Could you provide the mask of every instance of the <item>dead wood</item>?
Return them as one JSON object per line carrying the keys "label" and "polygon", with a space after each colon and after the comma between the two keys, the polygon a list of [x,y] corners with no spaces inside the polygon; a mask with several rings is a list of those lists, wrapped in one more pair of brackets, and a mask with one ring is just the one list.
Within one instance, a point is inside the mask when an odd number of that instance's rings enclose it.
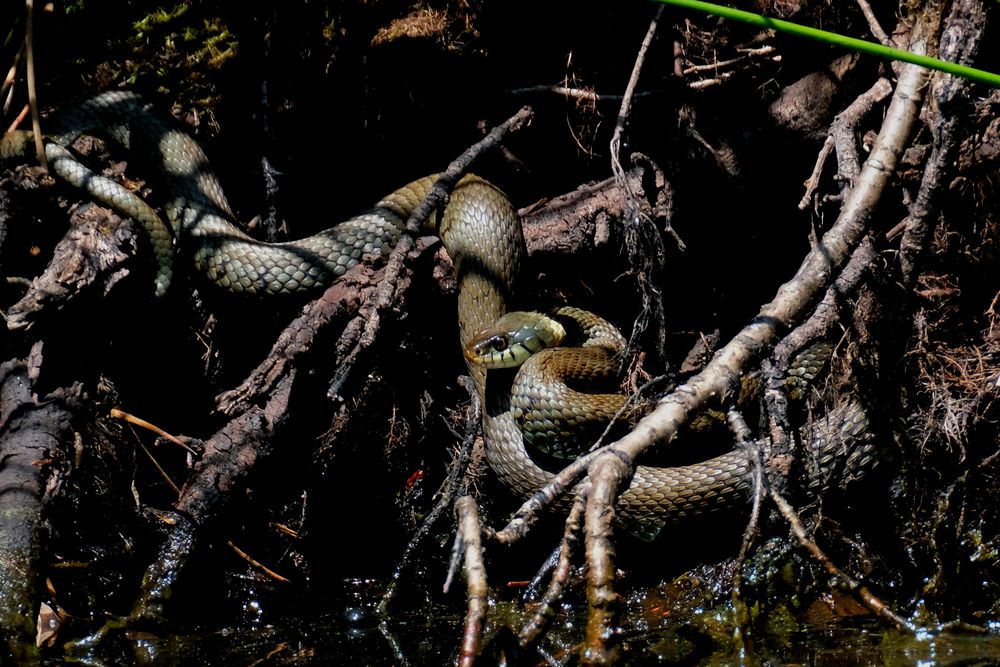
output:
{"label": "dead wood", "polygon": [[[308,360],[317,336],[329,326],[341,325],[359,313],[368,313],[372,307],[386,272],[386,267],[377,268],[362,264],[354,267],[327,289],[319,298],[309,303],[303,310],[279,335],[267,356],[238,387],[224,392],[217,397],[217,410],[226,415],[239,414],[269,394],[277,384]],[[397,290],[404,292],[410,278],[406,275],[398,278]]]}
{"label": "dead wood", "polygon": [[[356,328],[369,320],[389,267],[377,270],[356,266],[311,304],[280,334],[268,355],[237,388],[222,393],[217,400],[217,408],[224,414],[236,414],[264,396],[286,372],[303,364],[318,334],[328,326],[352,318]],[[545,261],[557,257],[584,255],[615,241],[607,237],[614,221],[622,218],[627,206],[625,195],[612,178],[597,183],[584,185],[572,192],[540,202],[520,211],[529,254],[534,260]],[[638,166],[626,173],[635,192],[643,193],[648,172],[643,166]],[[401,277],[406,282],[396,285],[394,307],[402,312],[400,300],[405,293],[410,279]],[[349,350],[362,332],[347,333],[337,348]]]}
{"label": "dead wood", "polygon": [[[794,278],[780,287],[772,302],[764,306],[756,318],[723,347],[704,370],[660,401],[658,407],[622,439],[574,462],[520,508],[511,521],[496,536],[501,542],[519,539],[538,518],[538,513],[573,484],[584,472],[602,492],[596,499],[593,489],[588,503],[587,558],[590,573],[588,591],[589,608],[587,646],[594,649],[589,658],[585,648],[584,659],[600,663],[613,658],[609,644],[612,613],[607,606],[613,602],[613,544],[611,540],[611,519],[617,491],[631,475],[638,457],[654,445],[669,443],[689,417],[713,397],[729,393],[748,362],[774,343],[778,332],[803,317],[843,266],[866,231],[867,222],[893,172],[916,118],[926,73],[918,67],[908,66],[903,71],[879,138],[837,220],[803,262]],[[917,31],[911,42],[911,50],[927,50],[927,33]]]}
{"label": "dead wood", "polygon": [[[653,9],[609,11],[569,23],[562,17],[551,32],[555,62],[551,54],[538,57],[538,72],[532,71],[535,63],[513,58],[495,35],[482,42],[477,31],[489,27],[464,3],[452,3],[447,13],[435,9],[433,16],[442,23],[428,34],[385,37],[386,30],[374,42],[366,35],[362,47],[350,40],[359,31],[349,15],[336,16],[338,30],[325,29],[326,52],[315,43],[300,51],[322,54],[310,67],[309,90],[328,88],[340,94],[352,87],[338,77],[365,82],[365,102],[325,105],[326,100],[294,91],[295,68],[280,60],[285,5],[260,24],[268,31],[260,83],[251,94],[264,98],[249,132],[237,126],[246,97],[216,87],[213,71],[181,70],[170,53],[153,56],[130,44],[125,56],[140,64],[125,67],[109,61],[88,87],[105,88],[129,74],[149,96],[150,66],[162,106],[171,106],[205,139],[223,166],[221,174],[245,172],[245,163],[261,164],[267,192],[260,193],[267,211],[266,227],[290,212],[280,208],[321,181],[288,166],[304,164],[318,155],[339,155],[337,142],[353,141],[354,129],[365,127],[360,151],[342,153],[365,174],[378,175],[348,180],[352,187],[377,189],[375,182],[400,181],[415,154],[440,161],[440,155],[426,151],[426,144],[398,141],[421,134],[447,137],[452,128],[433,124],[438,115],[443,125],[475,113],[476,128],[492,125],[493,114],[482,101],[495,101],[496,91],[476,90],[489,77],[470,76],[469,69],[449,80],[448,88],[428,92],[417,79],[401,82],[381,71],[397,69],[398,54],[414,55],[406,40],[422,40],[421,47],[475,57],[436,62],[422,72],[446,71],[455,66],[470,67],[474,76],[497,65],[498,53],[505,61],[501,97],[533,91],[555,91],[531,97],[539,109],[536,124],[545,127],[519,146],[517,139],[503,148],[512,161],[531,174],[530,186],[515,180],[506,187],[522,202],[546,192],[559,191],[602,173],[608,158],[604,150],[614,124],[617,138],[627,141],[624,158],[630,146],[641,147],[663,165],[678,186],[679,216],[676,221],[668,209],[674,204],[662,171],[650,161],[625,171],[625,183],[612,180],[581,186],[576,192],[524,209],[525,234],[532,261],[528,269],[566,265],[600,255],[601,269],[615,274],[613,289],[598,284],[586,270],[552,280],[540,270],[526,280],[538,279],[544,286],[557,285],[538,301],[580,303],[621,323],[633,321],[639,298],[636,283],[650,295],[682,302],[667,309],[648,300],[631,333],[640,347],[631,384],[682,361],[675,344],[690,347],[697,340],[682,373],[700,372],[665,400],[632,436],[581,459],[529,502],[512,524],[498,534],[502,542],[519,538],[537,515],[533,512],[577,485],[574,507],[563,532],[558,566],[535,618],[523,626],[520,641],[526,663],[538,656],[556,662],[577,649],[582,631],[550,654],[561,629],[553,623],[577,567],[586,558],[588,595],[592,598],[583,661],[602,662],[614,658],[620,647],[623,663],[632,658],[628,645],[616,646],[614,634],[621,622],[631,632],[615,587],[635,589],[634,580],[616,580],[615,560],[626,566],[646,559],[629,559],[628,542],[612,533],[613,497],[627,481],[631,465],[639,455],[668,444],[677,428],[706,398],[732,390],[732,381],[775,346],[762,366],[772,373],[762,409],[770,423],[772,461],[761,461],[755,502],[764,497],[769,480],[772,504],[785,514],[761,513],[757,504],[739,558],[746,556],[748,572],[758,565],[752,544],[763,533],[805,565],[803,590],[822,591],[828,581],[867,603],[871,613],[888,625],[913,630],[913,610],[960,615],[971,609],[982,615],[995,601],[995,512],[987,500],[995,495],[997,454],[989,444],[994,441],[997,391],[995,362],[999,316],[995,301],[977,310],[984,294],[994,289],[989,278],[997,274],[992,248],[996,222],[990,209],[1000,144],[996,94],[989,98],[983,88],[935,76],[922,117],[921,143],[899,159],[904,168],[893,169],[880,150],[901,155],[903,143],[885,138],[871,155],[865,149],[893,90],[896,74],[903,82],[896,87],[897,96],[919,92],[912,73],[868,58],[839,57],[830,69],[831,52],[669,10],[665,19],[675,19],[672,54],[659,53],[670,42],[650,45],[650,62],[636,94],[637,67],[625,96],[598,94],[619,92],[635,51],[631,48],[646,26]],[[428,296],[413,290],[415,261],[422,261],[421,273],[430,259],[420,254],[429,246],[406,245],[413,242],[408,236],[389,270],[359,266],[311,305],[276,340],[268,356],[237,389],[220,395],[216,407],[231,420],[221,425],[211,417],[211,396],[241,378],[218,380],[219,375],[176,373],[183,388],[209,385],[195,414],[185,415],[183,423],[213,434],[203,455],[186,468],[179,459],[170,462],[187,480],[175,505],[146,487],[148,481],[119,473],[113,481],[125,498],[123,505],[133,511],[130,483],[135,483],[136,502],[170,509],[158,512],[167,536],[151,564],[150,546],[126,526],[121,538],[140,547],[129,563],[119,589],[127,591],[126,601],[93,604],[82,611],[119,614],[132,603],[136,581],[126,581],[128,568],[146,572],[131,620],[181,619],[165,612],[183,607],[166,606],[174,585],[194,565],[199,544],[215,540],[214,532],[240,494],[233,492],[255,489],[254,509],[301,521],[304,535],[325,531],[329,524],[306,517],[306,495],[314,503],[316,485],[328,480],[287,482],[281,493],[301,494],[301,509],[264,496],[254,477],[275,460],[274,445],[303,423],[303,406],[329,405],[320,386],[335,375],[330,385],[336,404],[328,425],[308,423],[301,434],[314,439],[317,430],[327,429],[322,441],[354,445],[344,435],[382,409],[393,412],[386,443],[377,442],[392,459],[388,473],[371,472],[371,479],[381,481],[391,507],[396,477],[403,479],[417,466],[422,474],[433,456],[419,450],[423,446],[440,454],[442,437],[420,437],[434,432],[437,411],[444,404],[434,387],[446,386],[448,405],[465,398],[451,389],[451,380],[407,388],[407,378],[385,373],[377,352],[391,347],[397,319],[416,320],[411,305]],[[850,511],[855,496],[837,497],[843,504],[795,509],[795,482],[782,486],[787,471],[793,481],[805,464],[796,448],[796,433],[784,416],[781,370],[794,350],[842,325],[841,366],[849,363],[862,391],[898,388],[900,395],[874,395],[880,442],[903,461],[891,484],[878,485],[896,504],[887,520],[904,546],[892,557],[876,552],[871,559],[880,575],[869,576],[866,537],[856,538],[849,524],[841,535],[825,512]],[[70,231],[63,242],[72,252],[61,254],[20,303],[9,309],[8,357],[25,355],[41,325],[24,334],[33,322],[52,321],[65,329],[59,341],[71,341],[77,328],[96,312],[103,325],[108,311],[84,309],[123,284],[124,276],[144,270],[132,257],[143,245],[98,222]],[[940,45],[940,56],[967,63],[989,19],[990,3],[956,0],[952,3],[901,3],[899,8],[865,3],[757,2],[779,15],[805,11],[801,21],[861,35],[868,29],[883,43],[891,39],[877,23],[888,26],[896,10],[904,17],[895,33],[904,43],[914,22],[927,34],[933,33],[933,17],[920,16],[920,6],[945,6],[951,10]],[[438,499],[419,501],[393,518],[415,526],[413,518],[434,507],[405,550],[392,581],[415,588],[406,575],[427,572],[417,560],[433,541],[431,526],[462,490],[491,482],[460,477],[470,453],[466,448],[446,472],[442,456],[429,463],[427,480],[446,475],[444,492]],[[731,292],[739,281],[775,285],[791,272],[776,260],[773,267],[766,253],[782,244],[791,247],[805,236],[802,228],[812,223],[818,235],[841,207],[840,221],[862,222],[877,205],[876,229],[862,224],[841,234],[840,224],[817,242],[798,275],[747,325],[756,308],[769,294],[738,302]],[[480,643],[503,643],[482,620],[493,602],[487,587],[485,566],[505,572],[512,568],[535,569],[509,558],[480,559],[471,576],[461,653],[467,663],[480,654]],[[8,188],[0,189],[0,248],[6,273],[29,274],[36,264],[23,258],[52,243],[35,243],[33,218],[24,226],[20,213],[9,226],[8,212],[41,195],[19,193],[11,204]],[[739,563],[718,569],[734,575],[733,601],[747,660],[755,661],[756,640],[767,641],[757,610],[767,599],[752,581],[741,589]],[[97,362],[88,367],[89,377],[70,377],[88,385],[107,385],[112,396],[120,381],[134,401],[138,396],[160,404],[173,388],[163,375],[138,376],[140,382],[118,370],[106,374]],[[758,226],[763,239],[765,225],[780,229],[770,241],[748,244],[747,258],[725,253],[732,225]],[[310,576],[321,568],[291,542],[266,544],[281,552],[282,566],[303,573],[292,585],[317,583]],[[35,558],[27,567],[28,580],[16,582],[33,601],[40,597],[39,577],[75,564]],[[798,192],[789,199],[789,168],[805,175],[820,149],[800,207],[807,213],[787,216]],[[627,38],[612,34],[604,25],[599,40],[589,39],[591,23],[626,11],[630,28]],[[252,358],[232,362],[233,348],[216,338],[206,356],[216,355],[231,377],[233,368],[259,360],[263,352],[255,351]],[[740,442],[760,437],[746,426],[757,415],[729,410],[730,428]],[[341,470],[343,450],[324,446],[313,457],[327,475]],[[57,374],[59,364],[40,357],[28,365],[28,383]],[[43,80],[42,104],[61,106],[60,97],[87,93],[75,90],[60,93],[60,82]],[[636,101],[627,126],[616,122],[609,100]],[[689,243],[691,255],[679,254],[665,237],[674,223]],[[237,209],[260,208],[254,195],[227,185]],[[620,46],[620,58],[610,52],[599,59],[605,72],[594,66],[590,43]],[[617,251],[635,230],[661,245],[630,244],[629,259]],[[474,100],[457,114],[442,113],[454,94]],[[668,579],[675,574],[672,554],[649,568]],[[305,133],[320,114],[333,140]],[[714,330],[723,343],[745,325],[711,363],[708,359],[718,346],[703,330]],[[441,291],[451,290],[446,259],[435,267]],[[683,633],[695,626],[680,616],[662,619],[661,627],[681,628]],[[20,298],[21,280],[8,274],[8,304]],[[405,632],[392,648],[398,662],[408,664]],[[240,34],[234,43],[247,54],[260,35]],[[228,137],[239,136],[241,144],[258,142],[264,133],[266,145],[236,151]],[[580,554],[585,508],[589,502],[587,556]],[[684,303],[687,290],[709,293],[706,303]],[[767,134],[776,124],[791,144],[774,143]],[[390,572],[395,555],[380,546],[365,545],[390,561],[384,572]],[[52,472],[57,466],[37,466],[40,481],[58,479]],[[530,31],[522,8],[507,19]],[[894,110],[904,101],[896,100],[884,126],[888,129],[901,119]],[[720,193],[741,202],[727,207],[710,200]],[[16,627],[23,619],[0,626],[27,637],[27,625]],[[765,215],[739,209],[742,202],[770,209]],[[96,207],[79,207],[73,223],[97,212]],[[669,259],[687,259],[693,269],[678,272]],[[888,235],[883,215],[904,220]],[[995,71],[995,48],[978,62]],[[24,403],[25,411],[40,409],[50,397]],[[136,446],[115,432],[107,444]],[[126,350],[124,339],[112,338],[106,349]],[[354,54],[363,54],[365,64],[355,69],[349,63]],[[295,143],[316,144],[307,151],[284,150]],[[715,239],[690,239],[699,226]],[[558,143],[561,134],[571,135],[570,153]],[[453,91],[453,81],[467,81],[470,91]],[[732,101],[748,102],[738,113],[726,109]],[[972,590],[980,606],[958,599]],[[832,379],[825,398],[844,387]],[[23,117],[38,110],[37,102],[25,104]],[[758,160],[759,152],[773,150],[782,155]],[[425,8],[405,7],[415,21]],[[35,514],[27,517],[25,529],[37,529]],[[541,5],[530,10],[531,19],[547,13]],[[644,212],[654,224],[633,225]],[[845,97],[869,87],[847,107]],[[517,647],[511,645],[507,661],[517,662]],[[149,44],[157,43],[156,26],[147,33]],[[323,576],[352,576],[347,568]],[[324,71],[329,80],[316,84],[316,73]],[[135,392],[134,387],[146,381],[150,391]],[[74,518],[56,517],[58,529]],[[749,165],[769,170],[764,174],[752,174]],[[734,257],[739,263],[737,280],[732,279]],[[454,28],[462,37],[445,37],[445,31]],[[446,651],[455,651],[457,628]],[[313,396],[291,392],[309,386]],[[127,285],[140,284],[141,276],[130,276]],[[709,77],[695,82],[682,80],[682,76]],[[509,10],[493,8],[493,16],[505,16]],[[164,336],[159,352],[174,344]],[[471,445],[471,429],[465,428],[465,445]],[[195,8],[199,18],[214,7]],[[101,233],[112,237],[103,251]],[[906,231],[896,253],[897,232]],[[781,274],[759,281],[771,269]],[[167,310],[167,319],[185,319]],[[872,591],[888,591],[884,601]],[[437,292],[434,306],[446,303]],[[287,72],[287,82],[272,71]],[[71,78],[81,72],[65,67]],[[23,100],[15,95],[15,113]],[[404,348],[416,338],[403,337]],[[314,383],[305,376],[320,373]],[[846,547],[850,539],[863,545]]]}
{"label": "dead wood", "polygon": [[538,605],[537,609],[519,633],[518,638],[521,648],[530,648],[539,640],[557,614],[572,572],[574,562],[579,557],[578,553],[586,507],[590,493],[590,481],[584,480],[579,488],[570,512],[566,519],[563,537],[558,552],[558,562],[551,574],[550,583]]}
{"label": "dead wood", "polygon": [[[374,303],[384,292],[386,270],[358,265],[309,306],[282,332],[267,358],[239,388],[219,396],[219,408],[223,413],[237,416],[204,443],[204,454],[191,472],[174,509],[176,513],[157,558],[150,564],[132,614],[132,620],[163,621],[164,604],[206,526],[224,511],[229,494],[245,485],[254,467],[271,455],[273,438],[286,416],[288,388],[297,367],[307,359],[317,335],[328,326],[342,323],[354,315],[356,322],[367,322]],[[26,328],[44,313],[58,310],[80,294],[98,291],[105,294],[129,273],[137,243],[130,223],[99,207],[87,204],[74,213],[74,223],[56,252],[44,275],[36,280],[28,295],[10,310],[9,327]],[[622,195],[610,179],[556,199],[526,214],[526,230],[536,253],[546,254],[588,252],[599,245],[602,232],[606,243],[608,222],[619,217],[625,205]],[[409,275],[397,277],[395,308],[400,308],[399,295],[405,293]],[[627,174],[641,193],[644,170],[639,166]]]}
{"label": "dead wood", "polygon": [[47,498],[56,491],[72,444],[71,405],[76,399],[76,390],[60,390],[44,396],[37,396],[26,364],[18,359],[0,365],[0,637],[0,662],[14,661],[18,664],[36,663],[39,657],[35,645],[35,626],[43,589],[43,571],[41,565],[46,545],[46,530],[43,514]]}
{"label": "dead wood", "polygon": [[346,328],[338,347],[345,352],[330,384],[329,394],[331,398],[338,398],[343,387],[361,354],[372,347],[380,330],[381,317],[395,303],[397,277],[403,269],[403,261],[415,243],[415,235],[436,209],[442,208],[448,195],[461,178],[481,155],[497,147],[509,133],[518,131],[530,123],[533,113],[530,107],[522,107],[519,111],[502,123],[493,128],[485,137],[468,148],[448,165],[444,172],[439,175],[431,191],[419,205],[411,212],[406,222],[407,233],[400,240],[389,257],[386,269],[386,275],[379,287],[378,298],[372,310]]}
{"label": "dead wood", "polygon": [[861,170],[861,161],[859,157],[857,130],[858,125],[876,105],[889,95],[893,88],[887,78],[880,77],[866,92],[859,96],[843,111],[836,116],[830,128],[830,135],[833,139],[837,154],[838,166],[837,175],[843,190],[841,196],[846,198],[847,193],[852,187]]}
{"label": "dead wood", "polygon": [[[911,66],[901,78],[881,133],[850,198],[845,204],[837,222],[805,259],[793,279],[780,287],[773,301],[763,307],[757,317],[720,351],[706,369],[690,380],[680,389],[662,400],[654,413],[643,419],[629,435],[607,447],[610,456],[623,454],[634,461],[644,451],[655,444],[671,442],[678,426],[685,422],[694,409],[701,406],[713,395],[723,395],[733,387],[748,360],[759,355],[774,339],[779,329],[802,317],[831,279],[848,260],[853,249],[864,235],[869,217],[892,173],[904,143],[908,138],[919,107],[920,93],[927,73],[920,68]],[[910,47],[915,50],[927,47],[926,43],[915,40]]]}
{"label": "dead wood", "polygon": [[106,294],[130,273],[139,242],[130,220],[124,219],[107,209],[91,204],[84,204],[72,212],[68,231],[56,247],[53,256],[44,273],[33,280],[27,293],[7,311],[6,323],[9,330],[26,330],[45,313],[54,313],[65,307],[81,293]]}
{"label": "dead wood", "polygon": [[834,584],[839,586],[851,593],[857,594],[866,606],[880,618],[899,629],[912,633],[916,632],[917,627],[889,607],[863,584],[844,572],[834,564],[818,545],[809,537],[793,507],[772,487],[769,492],[772,500],[784,518],[788,521],[793,533],[803,547],[823,566],[833,579]]}
{"label": "dead wood", "polygon": [[[381,318],[391,307],[399,307],[399,296],[409,282],[402,262],[413,247],[415,234],[474,160],[484,151],[496,146],[507,133],[519,129],[531,119],[530,109],[524,108],[456,159],[438,179],[432,191],[407,219],[408,234],[403,236],[377,280],[368,280],[367,300],[362,299],[356,284],[341,286],[351,281],[338,281],[331,287],[281,334],[270,355],[240,388],[219,398],[226,413],[242,409],[242,413],[206,442],[203,456],[192,471],[174,508],[184,518],[171,531],[159,555],[144,577],[142,592],[132,611],[133,620],[162,620],[164,605],[192,547],[198,542],[203,526],[221,513],[229,496],[246,484],[246,477],[273,451],[273,440],[282,423],[287,419],[288,399],[297,369],[289,362],[309,351],[313,340],[335,315],[353,307],[358,314],[346,326],[337,345],[338,366],[330,390],[331,396],[338,396],[361,353],[375,343]],[[247,407],[267,396],[264,408]],[[361,269],[351,275],[364,274],[371,269]]]}
{"label": "dead wood", "polygon": [[[903,283],[908,286],[915,284],[920,268],[920,261],[932,232],[933,219],[938,209],[938,202],[953,171],[956,157],[966,130],[963,119],[971,107],[967,94],[969,80],[949,75],[935,77],[933,97],[938,109],[937,122],[933,128],[933,148],[923,172],[920,188],[904,223],[905,229],[900,244],[900,264]],[[982,3],[967,0],[954,3],[941,38],[940,57],[950,62],[970,64],[975,60],[986,24],[986,12]]]}
{"label": "dead wood", "polygon": [[[467,593],[467,609],[459,654],[458,665],[462,667],[472,667],[480,651],[482,630],[485,623],[489,602],[488,598],[489,594],[483,557],[483,548],[481,542],[481,528],[475,500],[470,496],[462,496],[454,503],[457,523],[456,542],[453,554],[462,554],[463,558]],[[451,579],[451,575],[444,585],[447,592]]]}
{"label": "dead wood", "polygon": [[[617,222],[625,217],[630,203],[614,177],[595,183],[582,185],[574,191],[542,201],[520,210],[528,252],[533,261],[544,262],[554,257],[584,255],[619,241],[614,235],[621,231]],[[631,190],[647,201],[646,207],[654,206],[657,189],[649,186],[650,169],[640,164],[624,173]],[[651,202],[647,199],[651,196],[655,199]]]}
{"label": "dead wood", "polygon": [[836,149],[838,168],[836,179],[840,184],[840,193],[829,198],[841,199],[845,198],[860,170],[860,162],[858,152],[857,128],[872,110],[874,106],[888,96],[892,89],[891,84],[887,78],[881,76],[867,91],[860,95],[846,108],[835,116],[819,154],[812,173],[806,183],[806,191],[799,205],[800,210],[808,208],[822,180],[823,169],[831,153]]}
{"label": "dead wood", "polygon": [[273,454],[275,435],[287,418],[289,396],[295,375],[291,373],[278,384],[263,407],[254,407],[233,419],[204,443],[204,453],[195,466],[174,507],[177,517],[156,559],[148,568],[143,578],[142,588],[131,614],[133,621],[165,621],[164,605],[171,596],[173,586],[196,545],[213,520],[218,520],[229,500],[247,484],[248,476]]}

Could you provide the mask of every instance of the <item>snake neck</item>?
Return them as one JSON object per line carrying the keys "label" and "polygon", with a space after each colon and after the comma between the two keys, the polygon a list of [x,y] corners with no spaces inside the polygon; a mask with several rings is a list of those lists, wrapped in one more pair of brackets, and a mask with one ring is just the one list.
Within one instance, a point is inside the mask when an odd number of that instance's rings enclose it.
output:
{"label": "snake neck", "polygon": [[455,266],[458,285],[458,310],[460,341],[463,346],[479,331],[491,325],[509,309],[514,293],[516,278],[521,270],[527,253],[518,215],[504,193],[484,179],[470,174],[458,182],[436,230]]}

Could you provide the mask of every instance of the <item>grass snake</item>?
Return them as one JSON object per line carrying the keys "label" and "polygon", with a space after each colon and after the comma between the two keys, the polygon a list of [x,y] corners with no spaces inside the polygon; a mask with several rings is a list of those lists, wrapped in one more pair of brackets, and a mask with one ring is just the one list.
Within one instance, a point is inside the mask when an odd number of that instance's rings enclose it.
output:
{"label": "grass snake", "polygon": [[[166,292],[174,270],[175,252],[191,256],[195,268],[223,289],[254,294],[275,294],[313,289],[327,284],[364,258],[387,255],[401,235],[408,213],[423,199],[434,183],[434,177],[424,177],[386,196],[369,211],[303,240],[273,244],[259,242],[240,230],[204,152],[189,135],[168,125],[146,109],[138,96],[127,92],[106,92],[55,117],[44,148],[52,171],[61,179],[141,223],[148,234],[157,260],[156,292]],[[527,255],[518,214],[501,190],[477,176],[467,175],[457,184],[443,213],[429,223],[440,238],[456,266],[460,339],[463,346],[510,310],[516,282]],[[628,488],[619,497],[617,513],[625,528],[642,537],[654,538],[664,524],[688,517],[745,506],[752,477],[751,455],[741,448],[700,463],[676,467],[638,466]],[[469,367],[484,403],[483,429],[488,463],[499,479],[520,496],[525,498],[551,479],[553,473],[537,465],[529,453],[511,403],[512,372],[490,372],[470,363]],[[865,411],[851,399],[814,422],[803,436],[817,473],[809,478],[820,488],[844,476],[844,470],[861,470],[873,456]],[[66,149],[78,135],[96,131],[129,149],[132,159],[142,163],[163,202],[166,224],[154,209],[119,183],[92,172]],[[0,139],[0,158],[23,157],[32,152],[32,133],[20,130]]]}

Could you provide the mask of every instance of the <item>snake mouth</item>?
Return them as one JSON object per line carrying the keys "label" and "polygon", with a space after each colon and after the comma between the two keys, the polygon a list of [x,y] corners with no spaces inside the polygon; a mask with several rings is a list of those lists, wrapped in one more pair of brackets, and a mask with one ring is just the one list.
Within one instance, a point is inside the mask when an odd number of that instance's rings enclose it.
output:
{"label": "snake mouth", "polygon": [[481,358],[473,348],[471,345],[463,348],[463,353],[467,361],[471,364],[477,366],[482,366]]}
{"label": "snake mouth", "polygon": [[471,364],[487,370],[518,368],[536,351],[522,344],[511,345],[505,339],[502,343],[496,339],[500,337],[493,337],[483,342],[472,341],[464,350],[465,357]]}
{"label": "snake mouth", "polygon": [[505,314],[493,325],[475,334],[464,347],[464,353],[469,363],[485,369],[517,368],[522,365],[533,355],[543,350],[560,344],[566,336],[566,331],[561,323],[543,313],[524,311],[512,311]]}

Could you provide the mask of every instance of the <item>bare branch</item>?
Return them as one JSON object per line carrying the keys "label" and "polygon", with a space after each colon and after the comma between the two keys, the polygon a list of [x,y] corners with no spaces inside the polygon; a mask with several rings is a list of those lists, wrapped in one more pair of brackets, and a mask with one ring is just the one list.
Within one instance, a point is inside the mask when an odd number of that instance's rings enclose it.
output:
{"label": "bare branch", "polygon": [[481,140],[469,148],[456,158],[438,178],[432,190],[412,212],[406,222],[407,234],[402,236],[390,256],[386,266],[385,276],[380,284],[378,298],[372,310],[364,319],[363,331],[349,344],[350,350],[342,360],[330,384],[329,395],[333,397],[338,396],[360,354],[372,346],[380,329],[381,316],[395,303],[398,278],[403,270],[405,258],[414,245],[415,237],[424,221],[444,202],[448,194],[477,158],[485,152],[498,145],[507,134],[520,129],[529,123],[533,115],[531,107],[523,107],[514,115],[493,129]]}
{"label": "bare branch", "polygon": [[590,475],[593,484],[587,503],[585,518],[585,550],[587,566],[587,592],[588,610],[586,634],[580,657],[581,665],[606,665],[615,663],[619,653],[615,638],[616,617],[619,597],[615,592],[613,584],[615,580],[613,530],[614,513],[612,509],[621,483],[630,472],[631,464],[615,457],[604,457],[595,463]]}
{"label": "bare branch", "polygon": [[916,626],[900,616],[879,599],[864,585],[839,569],[807,534],[796,512],[778,492],[771,487],[770,496],[778,508],[784,518],[788,521],[793,533],[801,544],[845,590],[858,594],[865,606],[881,619],[888,622],[899,629],[912,633],[916,632]]}
{"label": "bare branch", "polygon": [[[920,188],[905,220],[905,230],[901,240],[899,258],[904,285],[911,286],[915,283],[919,270],[919,262],[931,233],[933,220],[938,208],[937,202],[954,167],[954,159],[960,144],[964,115],[960,110],[966,105],[965,92],[969,86],[969,80],[951,75],[941,75],[936,81],[934,97],[939,113],[939,122],[933,130],[933,149],[923,173]],[[986,22],[986,11],[982,3],[967,1],[954,3],[941,38],[940,58],[964,64],[972,62],[978,50]]]}
{"label": "bare branch", "polygon": [[573,559],[578,546],[586,504],[589,497],[591,485],[590,480],[585,480],[577,491],[573,506],[567,519],[559,553],[558,563],[551,579],[550,584],[532,617],[519,634],[519,641],[522,647],[527,647],[533,644],[545,630],[558,611],[557,605],[561,601],[565,587],[571,573]]}
{"label": "bare branch", "polygon": [[804,210],[809,207],[820,182],[823,169],[834,147],[835,143],[832,135],[829,135],[819,153],[813,170],[805,184],[806,186],[805,192],[797,207],[801,210]]}
{"label": "bare branch", "polygon": [[845,197],[861,170],[858,152],[858,140],[856,134],[856,128],[863,118],[870,112],[874,105],[884,99],[893,90],[888,79],[882,77],[867,91],[861,95],[841,113],[836,116],[831,126],[830,135],[834,140],[837,151],[838,163],[838,174],[844,182]]}
{"label": "bare branch", "polygon": [[[867,222],[894,170],[917,115],[927,70],[909,64],[904,68],[878,140],[836,222],[805,259],[794,277],[779,288],[772,302],[764,306],[756,318],[719,351],[706,369],[663,399],[655,411],[639,422],[634,430],[612,446],[634,459],[654,444],[672,441],[679,425],[685,422],[694,409],[702,407],[713,396],[725,394],[734,383],[748,360],[759,355],[775,338],[779,327],[786,327],[804,314],[839,268],[845,264],[867,228]],[[925,49],[926,44],[913,44],[912,49]]]}
{"label": "bare branch", "polygon": [[882,28],[874,14],[867,0],[856,0],[861,10],[869,24],[869,28],[874,36],[885,46],[891,47],[895,46],[890,38]]}
{"label": "bare branch", "polygon": [[47,160],[41,130],[39,108],[38,109],[36,78],[34,62],[33,33],[34,6],[33,0],[26,0],[26,29],[25,38],[27,83],[29,103],[31,111],[33,135],[37,158],[39,163],[43,168],[47,169]]}
{"label": "bare branch", "polygon": [[[682,424],[695,412],[717,396],[725,395],[735,384],[749,360],[760,356],[767,347],[775,342],[778,332],[802,318],[843,265],[867,230],[867,222],[895,168],[917,116],[927,72],[920,67],[909,65],[904,67],[878,139],[834,225],[808,254],[794,277],[779,288],[773,300],[762,308],[758,316],[717,353],[706,368],[660,401],[655,410],[640,421],[631,432],[618,441],[572,463],[537,492],[521,507],[507,526],[496,535],[501,541],[514,539],[528,529],[538,509],[567,490],[582,473],[580,467],[596,465],[595,457],[625,457],[634,461],[651,446],[672,442]],[[636,492],[630,488],[621,495],[620,502],[626,506]],[[926,50],[926,41],[915,39],[910,48],[922,52]]]}
{"label": "bare branch", "polygon": [[[610,144],[612,173],[623,187],[628,187],[624,175],[624,169],[621,163],[621,148],[622,138],[630,110],[632,100],[639,78],[646,54],[656,32],[658,22],[664,10],[664,5],[660,5],[651,21],[635,61],[623,98]],[[627,191],[632,199],[632,192]]]}
{"label": "bare branch", "polygon": [[468,605],[458,663],[460,667],[471,667],[480,650],[480,640],[488,606],[488,589],[481,542],[479,517],[474,499],[470,496],[463,496],[456,501],[455,506],[459,527],[456,540],[462,540],[465,559],[464,567],[467,583]]}

